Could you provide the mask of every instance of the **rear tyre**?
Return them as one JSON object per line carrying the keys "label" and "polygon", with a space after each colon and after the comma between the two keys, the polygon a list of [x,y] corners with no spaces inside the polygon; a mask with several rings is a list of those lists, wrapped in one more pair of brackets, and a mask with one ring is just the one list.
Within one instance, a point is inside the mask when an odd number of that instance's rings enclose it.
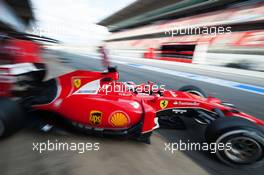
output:
{"label": "rear tyre", "polygon": [[264,131],[259,126],[252,122],[248,120],[242,118],[234,117],[227,117],[223,118],[219,118],[212,123],[208,125],[208,126],[205,132],[205,137],[208,143],[213,143],[219,146],[220,144],[226,146],[220,148],[220,146],[216,151],[216,157],[224,163],[230,166],[242,168],[251,167],[258,167],[264,165]]}
{"label": "rear tyre", "polygon": [[0,98],[0,138],[2,138],[10,135],[14,133],[23,127],[24,123],[24,117],[23,112],[20,106],[15,102],[9,99],[5,98]]}
{"label": "rear tyre", "polygon": [[184,86],[179,89],[179,91],[187,92],[201,97],[207,98],[207,94],[201,89],[198,87],[191,85],[186,85],[188,86]]}

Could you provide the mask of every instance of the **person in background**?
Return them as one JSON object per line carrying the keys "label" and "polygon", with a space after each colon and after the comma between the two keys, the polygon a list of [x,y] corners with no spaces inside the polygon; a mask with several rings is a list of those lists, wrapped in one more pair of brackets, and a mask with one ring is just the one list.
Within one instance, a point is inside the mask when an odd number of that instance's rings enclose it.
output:
{"label": "person in background", "polygon": [[100,46],[98,47],[98,51],[101,55],[102,59],[102,65],[106,68],[108,69],[110,66],[109,58],[108,55],[107,51],[104,46]]}

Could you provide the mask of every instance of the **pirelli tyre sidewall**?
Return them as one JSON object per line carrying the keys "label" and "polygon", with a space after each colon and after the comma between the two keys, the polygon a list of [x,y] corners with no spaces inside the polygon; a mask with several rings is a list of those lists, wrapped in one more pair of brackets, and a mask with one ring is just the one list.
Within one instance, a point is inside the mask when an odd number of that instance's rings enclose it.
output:
{"label": "pirelli tyre sidewall", "polygon": [[11,100],[7,98],[0,97],[0,139],[1,139],[14,133],[20,129],[24,126],[24,113],[20,106],[16,102]]}
{"label": "pirelli tyre sidewall", "polygon": [[223,150],[217,150],[216,155],[219,160],[228,165],[233,167],[240,168],[254,168],[264,166],[264,130],[254,123],[245,119],[236,117],[228,117],[224,118],[220,118],[215,121],[208,126],[205,132],[205,137],[208,143],[216,143],[216,145],[220,143],[225,145],[228,143],[232,145],[232,149],[226,148]]}

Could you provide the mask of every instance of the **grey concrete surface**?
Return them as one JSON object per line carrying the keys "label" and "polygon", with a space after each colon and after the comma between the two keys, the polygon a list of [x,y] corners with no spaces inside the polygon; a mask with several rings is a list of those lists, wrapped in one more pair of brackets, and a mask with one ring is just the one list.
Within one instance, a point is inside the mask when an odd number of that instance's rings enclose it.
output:
{"label": "grey concrete surface", "polygon": [[[0,162],[0,175],[30,175],[28,174],[41,175],[59,174],[67,175],[80,175],[87,174],[106,175],[125,174],[129,175],[142,174],[146,175],[161,174],[168,175],[176,173],[180,175],[192,174],[203,175],[209,174],[196,163],[179,151],[172,155],[164,150],[164,140],[156,134],[153,137],[151,146],[149,145],[129,140],[114,140],[103,138],[98,138],[74,135],[70,134],[64,135],[59,135],[55,133],[50,133],[42,134],[35,131],[24,131],[11,138],[0,143],[0,153],[1,157]],[[47,142],[47,140],[55,142],[57,141],[69,143],[100,143],[99,147],[100,147],[99,151],[87,151],[82,154],[80,154],[74,151],[53,151],[40,153],[32,150],[32,142]]]}

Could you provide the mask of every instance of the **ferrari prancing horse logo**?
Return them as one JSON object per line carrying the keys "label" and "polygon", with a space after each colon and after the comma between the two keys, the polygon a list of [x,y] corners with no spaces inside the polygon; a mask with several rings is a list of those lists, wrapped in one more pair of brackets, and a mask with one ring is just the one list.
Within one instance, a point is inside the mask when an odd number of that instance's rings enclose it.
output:
{"label": "ferrari prancing horse logo", "polygon": [[166,108],[168,104],[168,100],[162,100],[161,99],[160,104],[161,109],[162,109]]}
{"label": "ferrari prancing horse logo", "polygon": [[73,83],[75,87],[75,88],[79,88],[81,85],[81,79],[74,79]]}

